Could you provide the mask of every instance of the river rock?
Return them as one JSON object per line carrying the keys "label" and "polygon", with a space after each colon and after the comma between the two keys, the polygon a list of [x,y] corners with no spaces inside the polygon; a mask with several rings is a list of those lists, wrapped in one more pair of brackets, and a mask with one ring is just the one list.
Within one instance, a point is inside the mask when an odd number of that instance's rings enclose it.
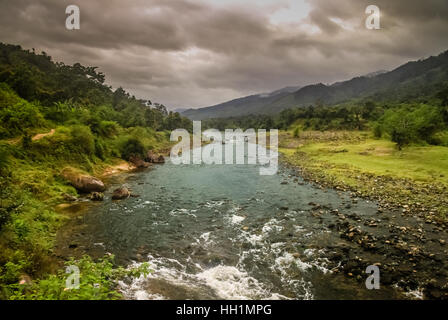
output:
{"label": "river rock", "polygon": [[143,160],[138,156],[131,156],[129,160],[135,167],[140,168],[148,168],[150,165],[150,163]]}
{"label": "river rock", "polygon": [[165,163],[165,158],[162,156],[164,155],[158,155],[153,152],[154,151],[149,150],[147,153],[145,160],[151,163],[160,164]]}
{"label": "river rock", "polygon": [[62,177],[65,179],[74,187],[79,191],[84,193],[97,192],[103,192],[106,188],[103,182],[99,179],[90,175],[79,172],[71,168],[67,168],[62,171]]}
{"label": "river rock", "polygon": [[131,195],[129,190],[125,187],[121,187],[113,191],[112,199],[115,200],[119,200],[128,198]]}
{"label": "river rock", "polygon": [[72,202],[77,201],[77,198],[76,197],[66,193],[63,196],[64,200],[67,201]]}

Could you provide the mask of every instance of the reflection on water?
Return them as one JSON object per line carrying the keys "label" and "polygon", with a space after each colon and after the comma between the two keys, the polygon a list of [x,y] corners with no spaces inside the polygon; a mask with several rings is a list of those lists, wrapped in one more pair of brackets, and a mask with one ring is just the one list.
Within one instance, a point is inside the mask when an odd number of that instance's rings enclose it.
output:
{"label": "reflection on water", "polygon": [[133,264],[148,261],[155,272],[147,279],[134,279],[120,283],[120,288],[128,299],[320,299],[343,298],[391,298],[393,294],[387,291],[375,292],[366,290],[358,282],[333,273],[326,258],[329,246],[341,242],[339,235],[332,232],[327,226],[333,222],[331,217],[317,217],[312,214],[312,203],[319,203],[322,207],[337,208],[342,212],[351,210],[372,216],[376,211],[376,204],[360,201],[349,209],[344,208],[350,201],[348,195],[315,188],[283,169],[275,176],[261,176],[256,165],[175,165],[169,163],[141,173],[123,175],[110,190],[123,183],[140,197],[117,202],[111,201],[108,192],[104,202],[93,206],[77,224],[81,226],[64,243],[76,242],[76,249],[95,255],[101,255],[107,252],[113,253],[120,264]]}

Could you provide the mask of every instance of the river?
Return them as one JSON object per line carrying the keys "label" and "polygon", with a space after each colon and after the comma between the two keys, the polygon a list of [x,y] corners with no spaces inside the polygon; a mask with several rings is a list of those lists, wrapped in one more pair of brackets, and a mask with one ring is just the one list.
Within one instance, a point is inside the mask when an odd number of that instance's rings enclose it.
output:
{"label": "river", "polygon": [[[159,165],[145,171],[121,174],[111,179],[105,201],[100,203],[85,202],[83,207],[86,211],[66,227],[59,237],[60,248],[65,248],[65,254],[84,253],[99,257],[107,252],[114,254],[118,263],[126,265],[148,262],[153,272],[148,278],[130,279],[120,282],[119,288],[127,299],[373,299],[390,299],[400,297],[396,290],[384,287],[379,290],[366,290],[364,279],[356,279],[331,270],[338,265],[326,258],[334,248],[345,245],[338,232],[333,232],[329,226],[337,221],[334,215],[316,215],[316,205],[326,211],[335,209],[347,215],[353,212],[367,216],[376,216],[377,204],[363,200],[353,202],[347,193],[317,187],[306,182],[289,169],[281,165],[276,175],[261,176],[257,165],[174,165],[168,161],[163,165]],[[111,190],[123,185],[139,196],[120,201],[111,201]]]}

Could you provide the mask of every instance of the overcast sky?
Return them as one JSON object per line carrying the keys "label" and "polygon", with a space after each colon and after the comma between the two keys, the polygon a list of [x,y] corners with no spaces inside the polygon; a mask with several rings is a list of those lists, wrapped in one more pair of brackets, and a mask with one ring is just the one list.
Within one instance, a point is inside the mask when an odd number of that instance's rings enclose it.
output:
{"label": "overcast sky", "polygon": [[[391,69],[407,61],[438,54],[448,49],[448,0],[204,0],[0,0],[0,41],[46,52],[56,60],[71,64],[75,62],[96,66],[107,75],[107,83],[115,87],[121,86],[139,98],[146,98],[163,103],[170,108],[187,107],[204,107],[249,94],[267,92],[286,86],[304,85],[318,82],[329,83],[383,69]],[[77,4],[81,11],[81,29],[70,31],[65,28],[65,7],[70,4]],[[365,10],[368,4],[377,5],[381,11],[381,30],[366,30],[365,25]]]}

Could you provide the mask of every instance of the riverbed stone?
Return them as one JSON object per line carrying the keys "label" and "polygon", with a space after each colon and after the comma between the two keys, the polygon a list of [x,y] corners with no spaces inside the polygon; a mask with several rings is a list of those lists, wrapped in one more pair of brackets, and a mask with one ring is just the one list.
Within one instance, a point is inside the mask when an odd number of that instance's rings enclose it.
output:
{"label": "riverbed stone", "polygon": [[106,188],[103,182],[99,179],[71,168],[66,168],[62,171],[61,176],[66,180],[74,187],[79,191],[84,193],[97,192],[104,192]]}
{"label": "riverbed stone", "polygon": [[119,188],[118,188],[113,191],[112,200],[120,200],[128,198],[131,194],[129,190],[125,187],[121,187]]}
{"label": "riverbed stone", "polygon": [[150,163],[161,164],[165,163],[165,159],[163,155],[157,154],[150,150],[149,150],[146,155],[145,160]]}
{"label": "riverbed stone", "polygon": [[129,159],[130,162],[137,168],[147,168],[151,165],[150,163],[143,160],[138,156],[131,156]]}

